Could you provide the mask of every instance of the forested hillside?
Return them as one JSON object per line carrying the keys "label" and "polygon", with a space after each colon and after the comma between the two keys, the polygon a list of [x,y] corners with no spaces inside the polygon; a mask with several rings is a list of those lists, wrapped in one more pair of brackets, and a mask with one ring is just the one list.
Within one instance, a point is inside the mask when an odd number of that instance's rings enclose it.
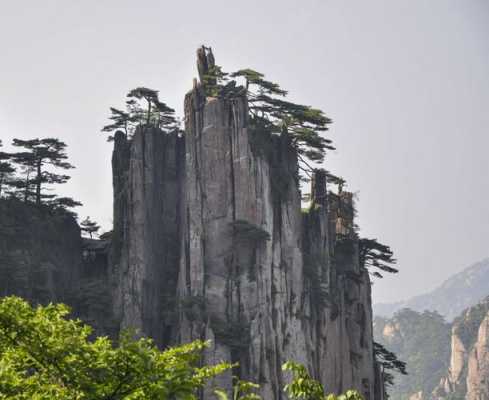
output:
{"label": "forested hillside", "polygon": [[450,326],[439,313],[426,311],[421,313],[408,309],[399,310],[392,318],[375,317],[374,322],[374,336],[375,340],[397,355],[399,359],[407,363],[407,375],[394,374],[395,378],[394,385],[388,391],[392,400],[408,399],[412,395],[420,391],[431,393],[438,383],[449,365],[450,350]]}

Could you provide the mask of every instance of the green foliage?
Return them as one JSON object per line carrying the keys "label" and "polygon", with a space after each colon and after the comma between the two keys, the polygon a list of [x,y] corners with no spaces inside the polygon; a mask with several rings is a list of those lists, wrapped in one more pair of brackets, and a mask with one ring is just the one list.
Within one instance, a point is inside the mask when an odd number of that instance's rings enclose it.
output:
{"label": "green foliage", "polygon": [[278,84],[264,79],[264,75],[251,69],[243,69],[231,74],[231,78],[244,78],[246,82],[246,87],[250,113],[250,124],[264,127],[268,132],[279,134],[288,134],[291,138],[291,144],[296,150],[303,168],[312,169],[305,159],[316,162],[323,162],[326,150],[334,149],[330,140],[323,137],[320,133],[328,130],[327,125],[331,123],[330,119],[325,116],[321,110],[306,106],[286,101],[281,98],[287,95],[287,91],[281,89]]}
{"label": "green foliage", "polygon": [[148,338],[135,339],[127,332],[121,336],[116,347],[107,337],[100,337],[93,341],[87,340],[92,330],[77,320],[68,319],[69,310],[64,304],[32,307],[24,301],[15,297],[8,297],[0,300],[0,399],[148,399],[197,399],[197,393],[210,379],[232,367],[226,363],[210,366],[198,367],[202,351],[208,344],[199,341],[161,351]]}
{"label": "green foliage", "polygon": [[392,352],[388,350],[382,345],[380,343],[374,342],[374,355],[376,360],[382,368],[385,386],[392,386],[394,383],[394,377],[389,371],[395,371],[403,375],[407,375],[406,367],[406,363],[398,359],[396,355]]}
{"label": "green foliage", "polygon": [[238,352],[246,350],[248,348],[251,341],[250,326],[248,322],[242,319],[231,321],[233,320],[222,320],[215,317],[211,319],[211,326],[218,341],[228,346],[232,350]]}
{"label": "green foliage", "polygon": [[[321,110],[284,100],[287,92],[276,83],[265,79],[264,74],[249,68],[239,70],[229,74],[224,72],[220,66],[216,65],[211,49],[203,46],[197,52],[199,73],[204,90],[207,96],[226,98],[232,98],[243,94],[247,96],[250,115],[249,127],[256,132],[265,132],[271,134],[287,135],[291,138],[290,145],[295,149],[299,159],[300,167],[307,176],[313,169],[307,161],[323,162],[326,151],[334,149],[331,141],[320,134],[328,129],[328,125],[332,122]],[[244,87],[237,85],[237,80],[244,80]]]}
{"label": "green foliage", "polygon": [[374,339],[387,350],[395,354],[397,358],[403,360],[406,364],[407,376],[394,369],[387,371],[394,379],[394,385],[390,387],[388,391],[391,399],[396,400],[404,399],[417,392],[431,393],[447,370],[449,364],[450,348],[450,326],[439,313],[426,311],[421,314],[406,308],[398,312],[390,319],[376,317],[374,321]]}
{"label": "green foliage", "polygon": [[[5,194],[5,188],[9,188],[11,185],[13,180],[14,174],[16,170],[12,162],[12,155],[6,152],[0,151],[0,198]],[[0,148],[3,144],[0,139]]]}
{"label": "green foliage", "polygon": [[[55,138],[37,138],[29,140],[14,139],[12,145],[21,148],[21,151],[14,153],[0,153],[0,160],[9,160],[0,163],[0,194],[4,184],[8,187],[7,194],[13,197],[21,198],[26,202],[34,202],[40,209],[42,205],[53,211],[69,212],[66,210],[82,204],[68,197],[59,197],[55,194],[47,192],[52,189],[52,185],[67,183],[71,176],[54,172],[60,169],[65,170],[75,168],[67,160],[66,147],[65,143]],[[21,175],[13,175],[16,170]]]}
{"label": "green foliage", "polygon": [[477,339],[479,327],[489,310],[489,297],[483,301],[471,307],[465,311],[453,321],[454,333],[460,338],[466,349],[470,349]]}
{"label": "green foliage", "polygon": [[282,365],[283,371],[288,371],[292,373],[292,378],[291,382],[285,385],[284,389],[289,399],[294,400],[298,399],[309,400],[362,400],[362,396],[356,391],[350,390],[343,394],[338,396],[331,394],[326,394],[322,384],[312,378],[311,378],[306,368],[302,365],[295,362],[289,361]]}
{"label": "green foliage", "polygon": [[237,220],[231,223],[233,232],[238,239],[246,240],[250,240],[259,242],[266,241],[271,239],[270,234],[265,230],[256,225],[249,222],[245,220]]}
{"label": "green foliage", "polygon": [[109,116],[110,124],[106,125],[102,128],[102,132],[111,133],[108,138],[109,141],[113,140],[112,132],[121,131],[129,138],[135,131],[138,126],[159,128],[164,131],[171,131],[178,130],[179,123],[175,116],[175,110],[159,100],[159,91],[144,87],[138,87],[129,91],[127,95],[126,107],[126,111],[111,107],[110,108],[111,115]]}
{"label": "green foliage", "polygon": [[[373,239],[361,238],[359,241],[359,253],[360,265],[365,268],[375,268],[388,273],[397,273],[399,270],[392,266],[398,262],[393,258],[393,253],[390,247],[378,242],[377,239]],[[372,274],[377,277],[382,278],[383,276],[378,271],[374,271]]]}
{"label": "green foliage", "polygon": [[[148,338],[134,339],[130,332],[123,333],[115,345],[106,336],[90,340],[91,328],[78,320],[69,319],[70,308],[62,304],[33,307],[19,297],[6,297],[0,300],[0,399],[26,400],[30,399],[41,400],[59,399],[64,400],[152,400],[196,400],[200,391],[212,379],[235,366],[224,362],[216,365],[200,366],[203,351],[208,342],[198,341],[160,351]],[[349,391],[340,396],[326,395],[321,384],[310,377],[304,366],[293,362],[283,364],[283,370],[292,372],[292,381],[283,388],[291,399],[320,400],[361,400],[361,396],[355,391]],[[260,400],[257,392],[259,385],[234,378],[232,400]],[[229,395],[218,388],[214,391],[218,400],[229,400]]]}
{"label": "green foliage", "polygon": [[[259,385],[254,383],[240,380],[238,378],[234,377],[233,391],[232,396],[232,400],[260,400],[261,398],[256,392],[257,389],[259,389]],[[229,400],[230,398],[226,392],[220,389],[216,389],[215,393],[218,400]]]}
{"label": "green foliage", "polygon": [[205,318],[206,314],[206,304],[204,296],[194,295],[189,295],[184,297],[180,301],[180,308],[184,313],[188,320],[192,321],[201,320]]}

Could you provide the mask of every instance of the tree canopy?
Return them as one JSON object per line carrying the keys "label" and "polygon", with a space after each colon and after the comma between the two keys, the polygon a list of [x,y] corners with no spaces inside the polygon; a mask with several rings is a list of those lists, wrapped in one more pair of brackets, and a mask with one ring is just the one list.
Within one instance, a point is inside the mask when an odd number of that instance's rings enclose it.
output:
{"label": "tree canopy", "polygon": [[387,386],[392,386],[394,383],[394,376],[389,371],[394,371],[398,373],[403,375],[407,375],[406,363],[402,361],[397,358],[396,354],[388,350],[381,344],[377,342],[374,342],[374,355],[376,360],[381,367],[382,368],[384,383]]}
{"label": "tree canopy", "polygon": [[[224,362],[214,365],[201,365],[202,353],[208,343],[201,340],[160,351],[149,338],[135,338],[132,333],[124,332],[116,343],[103,336],[90,340],[91,328],[78,320],[69,319],[70,308],[61,304],[40,305],[33,307],[19,297],[6,297],[0,300],[0,399],[26,400],[30,399],[45,400],[51,399],[74,400],[88,399],[93,400],[196,400],[203,386],[210,387],[212,378],[232,369],[235,365]],[[288,361],[282,368],[292,373],[291,382],[283,389],[291,399],[316,400],[357,400],[362,399],[357,392],[349,391],[342,396],[326,395],[321,384],[313,380],[302,365]],[[232,400],[259,400],[260,396],[256,392],[260,385],[236,379],[231,395],[216,386],[215,393],[217,399],[226,400],[231,396]]]}
{"label": "tree canopy", "polygon": [[45,193],[47,186],[66,183],[70,178],[70,176],[53,172],[58,169],[66,170],[74,168],[67,160],[66,148],[66,144],[58,139],[54,138],[37,138],[28,140],[14,139],[12,145],[23,149],[10,155],[15,164],[19,165],[24,176],[16,180],[14,184],[23,194],[25,201],[33,201],[38,205],[44,204],[56,207],[61,207],[78,205],[80,204],[71,199],[65,198],[58,199],[56,195]]}
{"label": "tree canopy", "polygon": [[[397,261],[393,256],[393,253],[389,246],[383,244],[378,242],[377,239],[373,239],[361,238],[359,241],[359,251],[360,265],[366,268],[375,268],[384,272],[393,273],[397,273],[399,270],[393,267]],[[379,271],[375,271],[371,273],[377,277],[382,278],[383,276]]]}
{"label": "tree canopy", "polygon": [[100,226],[94,221],[90,220],[90,216],[87,216],[82,222],[81,220],[80,227],[81,231],[87,234],[92,238],[93,238],[93,234],[97,234],[97,233],[100,228]]}
{"label": "tree canopy", "polygon": [[122,131],[126,137],[131,137],[138,126],[145,127],[155,127],[165,131],[171,131],[179,129],[179,122],[175,115],[175,111],[170,107],[159,99],[159,91],[145,87],[138,87],[130,90],[126,96],[128,99],[125,104],[126,110],[124,111],[110,106],[110,114],[109,119],[111,123],[106,125],[102,128],[102,132],[110,133],[108,140],[113,140],[112,132]]}
{"label": "tree canopy", "polygon": [[[265,79],[265,75],[250,68],[241,69],[235,72],[229,73],[223,72],[222,68],[215,64],[214,57],[210,48],[203,46],[197,52],[199,73],[204,90],[207,96],[230,98],[243,94],[247,96],[250,115],[250,125],[255,129],[275,134],[290,134],[291,141],[298,154],[301,169],[308,174],[314,169],[308,162],[315,162],[319,163],[323,161],[327,150],[333,150],[332,141],[323,136],[324,132],[328,130],[328,126],[332,121],[321,110],[311,107],[284,100],[288,93],[276,83]],[[236,80],[244,80],[244,86],[238,85]]]}
{"label": "tree canopy", "polygon": [[67,160],[66,144],[58,139],[54,138],[36,138],[27,140],[13,139],[12,145],[20,150],[16,152],[0,152],[0,197],[12,197],[21,199],[25,202],[31,202],[39,206],[47,207],[52,210],[63,210],[67,213],[67,209],[82,205],[71,197],[62,197],[52,192],[54,185],[66,183],[70,179],[69,175],[58,173],[58,170],[66,170],[74,168]]}
{"label": "tree canopy", "polygon": [[[407,398],[413,394],[421,391],[425,394],[430,394],[437,386],[449,367],[450,357],[451,324],[447,323],[439,313],[431,311],[418,312],[405,308],[395,313],[393,317],[389,318],[376,317],[373,324],[375,340],[391,353],[395,354],[397,358],[405,362],[407,375],[394,368],[387,368],[392,364],[388,358],[380,361],[388,361],[384,366],[384,373],[387,372],[387,378],[393,378],[394,386],[387,382],[389,396],[396,400]],[[381,346],[375,345],[378,360]]]}
{"label": "tree canopy", "polygon": [[355,390],[349,390],[344,394],[337,396],[333,394],[326,394],[326,393],[322,384],[311,377],[305,367],[301,364],[291,361],[287,361],[282,367],[283,370],[291,373],[292,377],[291,382],[285,385],[284,390],[290,400],[362,400],[362,396]]}
{"label": "tree canopy", "polygon": [[20,298],[9,297],[0,300],[0,399],[90,399],[94,400],[139,399],[196,399],[197,391],[211,378],[231,368],[231,364],[223,363],[211,366],[198,367],[202,351],[206,346],[205,342],[199,341],[161,351],[148,338],[134,339],[127,333],[122,335],[116,345],[104,336],[90,341],[91,328],[77,320],[67,319],[70,309],[62,304],[32,307]]}
{"label": "tree canopy", "polygon": [[[12,162],[12,155],[9,153],[0,151],[0,198],[4,194],[6,186],[8,189],[12,184],[14,173],[16,170]],[[3,144],[0,139],[0,148]]]}

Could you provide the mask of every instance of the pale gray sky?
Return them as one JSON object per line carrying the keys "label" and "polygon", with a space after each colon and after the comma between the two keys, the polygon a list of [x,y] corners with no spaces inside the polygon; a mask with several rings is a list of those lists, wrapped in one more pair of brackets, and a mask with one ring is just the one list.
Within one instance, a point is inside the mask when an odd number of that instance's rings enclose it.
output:
{"label": "pale gray sky", "polygon": [[400,275],[374,283],[374,301],[393,301],[429,290],[452,273],[489,254],[488,160],[489,144],[489,0],[285,1],[202,1],[42,0],[20,1],[0,0],[0,138],[7,142],[14,138],[57,136],[69,144],[69,156],[77,168],[63,191],[84,202],[80,216],[89,215],[109,228],[112,219],[110,158],[111,148],[99,130],[105,124],[109,106],[121,106],[128,89],[141,85],[160,89],[162,98],[181,112],[184,95],[195,75],[195,48],[202,43],[212,46],[218,62],[227,71],[249,66],[260,71],[290,91],[292,99],[321,108],[334,120],[330,133],[339,150],[328,157],[327,168],[347,178],[350,190],[359,192],[359,221],[363,234],[378,238],[393,248],[399,260]]}

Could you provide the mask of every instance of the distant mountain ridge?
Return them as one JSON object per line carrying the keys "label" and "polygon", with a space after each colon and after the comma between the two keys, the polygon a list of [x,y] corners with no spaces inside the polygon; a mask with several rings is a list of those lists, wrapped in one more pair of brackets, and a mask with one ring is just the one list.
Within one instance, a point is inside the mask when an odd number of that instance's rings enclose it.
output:
{"label": "distant mountain ridge", "polygon": [[454,275],[448,279],[442,284],[431,292],[413,297],[407,300],[393,303],[378,303],[373,305],[374,315],[388,317],[392,317],[395,312],[401,309],[406,308],[421,312],[425,310],[436,311],[443,315],[447,321],[451,321],[465,309],[476,304],[482,299],[489,295],[489,257],[470,266],[464,270]]}
{"label": "distant mountain ridge", "polygon": [[375,317],[373,325],[375,340],[397,355],[402,361],[406,362],[408,375],[401,375],[394,372],[394,385],[389,387],[388,391],[390,400],[489,400],[489,295],[475,305],[465,310],[450,323],[445,322],[442,316],[437,311],[425,311],[421,313],[405,308],[395,313],[392,318]]}

